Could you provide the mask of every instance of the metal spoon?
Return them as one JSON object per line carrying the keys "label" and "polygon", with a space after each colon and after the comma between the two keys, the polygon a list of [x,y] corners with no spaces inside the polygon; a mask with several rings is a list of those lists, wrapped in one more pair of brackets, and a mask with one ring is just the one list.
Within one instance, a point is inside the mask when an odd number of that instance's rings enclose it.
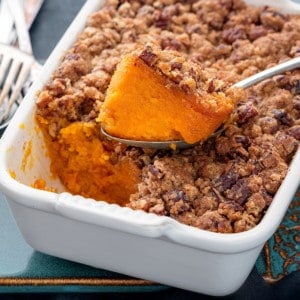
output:
{"label": "metal spoon", "polygon": [[[295,69],[300,67],[300,57],[296,57],[263,71],[249,77],[234,84],[232,87],[245,89],[251,86],[275,75],[291,70]],[[127,145],[144,148],[165,149],[182,149],[191,147],[199,143],[191,144],[186,143],[184,140],[155,141],[147,141],[126,139],[113,136],[109,134],[101,127],[101,131],[103,135],[110,139]],[[213,136],[218,134],[223,130],[220,130],[210,135]]]}

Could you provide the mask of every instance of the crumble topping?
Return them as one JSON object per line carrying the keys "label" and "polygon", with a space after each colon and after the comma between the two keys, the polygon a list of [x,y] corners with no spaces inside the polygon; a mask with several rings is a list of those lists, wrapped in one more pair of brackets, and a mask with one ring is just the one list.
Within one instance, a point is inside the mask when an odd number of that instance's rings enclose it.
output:
{"label": "crumble topping", "polygon": [[167,77],[170,81],[178,86],[187,93],[194,93],[198,94],[211,93],[215,91],[220,92],[225,92],[230,86],[229,82],[216,77],[219,76],[230,77],[230,72],[223,72],[222,74],[211,68],[202,69],[201,65],[189,59],[187,55],[182,55],[179,51],[163,49],[163,51],[154,46],[147,45],[138,56],[148,65]]}
{"label": "crumble topping", "polygon": [[[240,0],[189,0],[185,1],[167,0],[138,0],[126,1],[108,0],[104,7],[90,16],[84,29],[71,49],[66,52],[52,78],[40,93],[37,100],[37,117],[52,141],[59,140],[60,130],[75,122],[87,122],[99,126],[96,121],[109,83],[116,66],[124,55],[138,50],[143,60],[149,64],[157,66],[174,82],[187,91],[196,90],[202,81],[190,70],[199,67],[199,74],[209,81],[207,91],[226,89],[233,83],[285,60],[300,55],[300,16],[285,15],[269,7],[256,8],[246,5]],[[245,95],[237,104],[234,119],[222,134],[208,140],[203,144],[187,150],[155,150],[133,148],[104,141],[105,149],[111,152],[110,160],[113,164],[125,157],[130,159],[140,169],[141,175],[136,191],[130,195],[129,207],[171,217],[183,223],[210,231],[228,233],[248,230],[259,223],[286,174],[290,162],[299,145],[300,137],[300,70],[295,70],[264,81],[246,90]],[[212,71],[218,73],[217,77],[211,78]]]}

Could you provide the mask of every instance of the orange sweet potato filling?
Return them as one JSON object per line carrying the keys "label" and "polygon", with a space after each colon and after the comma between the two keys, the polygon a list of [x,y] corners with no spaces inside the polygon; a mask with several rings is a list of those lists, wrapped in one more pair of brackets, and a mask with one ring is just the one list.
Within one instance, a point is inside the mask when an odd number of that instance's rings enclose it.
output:
{"label": "orange sweet potato filling", "polygon": [[[117,203],[124,206],[129,200],[129,195],[136,192],[136,187],[139,180],[140,171],[134,163],[126,159],[113,163],[111,159],[111,152],[105,148],[102,142],[99,138],[99,129],[95,124],[91,123],[76,122],[71,124],[60,131],[58,140],[52,141],[48,135],[47,144],[51,143],[48,147],[51,163],[51,170],[53,174],[57,174],[62,182],[69,192],[100,200],[104,200],[111,203]],[[38,120],[42,126],[41,120]]]}
{"label": "orange sweet potato filling", "polygon": [[107,94],[98,119],[102,124],[103,128],[109,133],[118,137],[140,140],[169,140],[184,139],[187,143],[192,143],[206,139],[227,119],[234,108],[234,101],[222,93],[205,93],[205,100],[198,95],[186,93],[178,87],[170,84],[167,78],[157,72],[147,65],[138,57],[128,55],[119,64],[113,76],[108,89]]}

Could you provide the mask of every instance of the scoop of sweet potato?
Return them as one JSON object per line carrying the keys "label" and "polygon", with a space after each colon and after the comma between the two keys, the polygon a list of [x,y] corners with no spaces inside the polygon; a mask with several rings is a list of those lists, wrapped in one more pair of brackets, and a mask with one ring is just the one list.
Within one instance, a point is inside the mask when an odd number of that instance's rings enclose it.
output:
{"label": "scoop of sweet potato", "polygon": [[126,138],[137,140],[171,140],[182,139],[189,143],[192,143],[206,139],[225,121],[234,109],[234,101],[223,93],[206,93],[201,96],[195,93],[187,93],[174,84],[171,84],[167,77],[161,74],[149,66],[137,56],[129,55],[124,57],[117,67],[109,86],[104,104],[101,109],[98,120],[102,123],[102,127],[109,133],[117,137]]}

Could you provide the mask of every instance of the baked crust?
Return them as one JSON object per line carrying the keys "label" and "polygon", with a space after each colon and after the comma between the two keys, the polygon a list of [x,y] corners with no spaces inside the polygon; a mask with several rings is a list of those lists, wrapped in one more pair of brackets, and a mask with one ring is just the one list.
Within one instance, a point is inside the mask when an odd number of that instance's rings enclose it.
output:
{"label": "baked crust", "polygon": [[[166,0],[124,1],[108,0],[104,8],[91,15],[84,30],[78,37],[74,45],[64,56],[53,77],[40,93],[37,100],[37,120],[45,133],[54,174],[58,175],[70,192],[91,196],[91,191],[83,190],[87,184],[85,178],[90,178],[89,184],[96,187],[104,178],[95,176],[94,168],[101,167],[94,165],[85,166],[82,156],[77,155],[78,139],[74,138],[65,140],[63,133],[69,130],[76,123],[81,125],[81,150],[89,156],[92,143],[100,143],[105,150],[106,158],[112,168],[124,160],[130,162],[136,172],[127,174],[131,179],[130,201],[126,205],[132,208],[169,216],[185,224],[216,232],[238,232],[250,229],[259,223],[286,174],[290,162],[299,144],[300,136],[300,101],[299,97],[300,73],[296,70],[267,80],[247,90],[245,96],[238,101],[233,121],[220,136],[208,140],[201,146],[181,151],[155,151],[147,149],[131,148],[105,140],[99,133],[99,124],[96,120],[103,104],[107,89],[117,65],[125,55],[132,53],[150,43],[164,50],[177,51],[186,58],[200,65],[202,69],[218,73],[218,78],[213,85],[214,90],[218,88],[217,81],[230,84],[280,62],[300,54],[300,17],[283,14],[269,7],[257,8],[246,6],[241,0],[212,0],[184,1]],[[100,189],[91,197],[107,200]],[[66,175],[76,173],[74,184],[70,185]],[[95,151],[93,155],[100,158],[103,153]],[[105,180],[109,182],[110,178],[108,173]],[[88,124],[89,131],[82,124]],[[119,199],[109,199],[118,203]]]}

